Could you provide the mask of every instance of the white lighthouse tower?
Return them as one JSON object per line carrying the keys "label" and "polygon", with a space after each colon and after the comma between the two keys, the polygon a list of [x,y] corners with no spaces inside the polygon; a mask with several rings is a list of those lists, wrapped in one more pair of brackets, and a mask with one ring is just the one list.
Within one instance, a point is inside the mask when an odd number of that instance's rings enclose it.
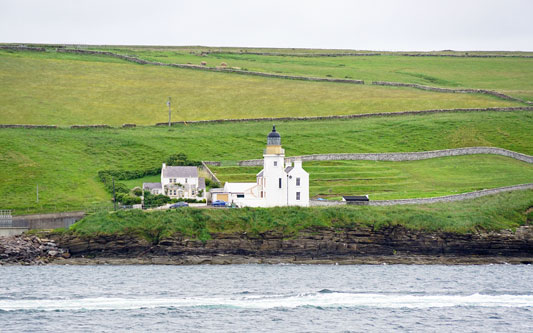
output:
{"label": "white lighthouse tower", "polygon": [[275,125],[267,137],[267,145],[264,151],[263,170],[258,173],[256,177],[256,183],[225,183],[223,191],[214,194],[214,201],[218,199],[233,203],[240,207],[264,207],[287,206],[309,206],[309,175],[302,167],[302,161],[297,158],[292,158],[294,165],[290,162],[285,163],[285,152],[281,145],[281,136],[276,130]]}
{"label": "white lighthouse tower", "polygon": [[267,206],[282,206],[287,205],[287,179],[284,162],[285,156],[284,150],[281,146],[281,135],[276,131],[275,126],[273,126],[272,132],[267,135],[267,146],[263,153],[264,161],[264,166],[263,173],[264,183],[263,187],[267,204]]}

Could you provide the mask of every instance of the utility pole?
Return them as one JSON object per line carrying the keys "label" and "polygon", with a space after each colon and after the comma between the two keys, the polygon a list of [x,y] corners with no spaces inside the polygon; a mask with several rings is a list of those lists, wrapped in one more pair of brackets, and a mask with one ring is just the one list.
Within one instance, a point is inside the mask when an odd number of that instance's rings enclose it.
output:
{"label": "utility pole", "polygon": [[116,199],[115,186],[114,177],[112,178],[113,190],[113,195],[114,207],[114,211],[116,211]]}
{"label": "utility pole", "polygon": [[171,97],[169,96],[168,98],[167,105],[169,109],[169,115],[168,126],[171,127]]}

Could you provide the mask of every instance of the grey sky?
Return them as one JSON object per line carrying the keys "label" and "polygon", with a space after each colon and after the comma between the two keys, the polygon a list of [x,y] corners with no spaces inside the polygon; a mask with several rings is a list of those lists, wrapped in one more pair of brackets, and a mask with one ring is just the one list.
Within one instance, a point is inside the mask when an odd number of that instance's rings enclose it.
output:
{"label": "grey sky", "polygon": [[194,45],[227,46],[337,48],[377,50],[512,50],[533,51],[532,0],[444,0],[440,1],[424,0],[338,0],[316,1],[311,0],[259,1],[229,0],[219,1],[205,0],[199,1],[139,0],[93,0],[88,1],[64,0],[0,0],[0,42],[45,43],[169,45]]}

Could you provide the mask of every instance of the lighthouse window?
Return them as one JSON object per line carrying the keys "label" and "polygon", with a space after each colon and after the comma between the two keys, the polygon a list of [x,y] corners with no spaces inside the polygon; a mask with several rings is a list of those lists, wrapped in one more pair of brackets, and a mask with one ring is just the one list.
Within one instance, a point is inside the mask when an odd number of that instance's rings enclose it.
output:
{"label": "lighthouse window", "polygon": [[296,179],[296,186],[300,186],[300,179],[298,176]]}
{"label": "lighthouse window", "polygon": [[277,161],[274,161],[274,166],[277,166]]}
{"label": "lighthouse window", "polygon": [[282,188],[282,178],[279,178],[279,188]]}

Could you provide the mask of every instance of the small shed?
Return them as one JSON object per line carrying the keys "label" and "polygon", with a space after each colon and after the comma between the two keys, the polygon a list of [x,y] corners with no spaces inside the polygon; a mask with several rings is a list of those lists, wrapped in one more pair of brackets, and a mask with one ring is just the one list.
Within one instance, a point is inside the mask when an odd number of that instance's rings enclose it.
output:
{"label": "small shed", "polygon": [[348,204],[368,204],[369,200],[368,195],[363,195],[365,196],[344,196],[342,197],[342,201],[344,201]]}

